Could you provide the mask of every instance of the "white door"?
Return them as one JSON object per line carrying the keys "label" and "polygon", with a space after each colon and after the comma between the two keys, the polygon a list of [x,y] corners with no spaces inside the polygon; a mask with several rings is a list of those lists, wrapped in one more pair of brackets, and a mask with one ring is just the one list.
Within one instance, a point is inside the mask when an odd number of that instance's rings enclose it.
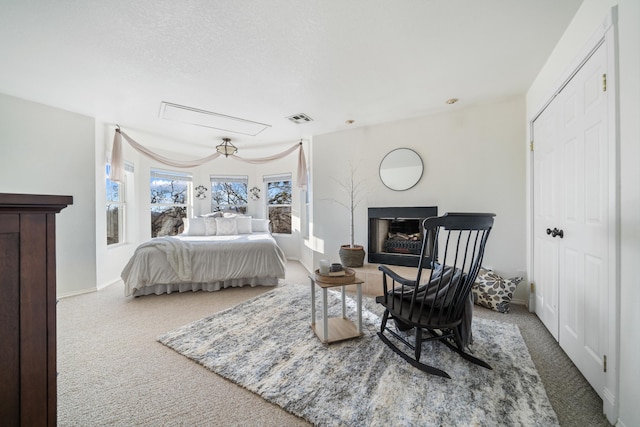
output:
{"label": "white door", "polygon": [[535,301],[536,313],[556,340],[558,340],[559,316],[558,260],[560,239],[552,238],[546,234],[546,230],[551,230],[561,223],[561,181],[562,146],[560,142],[560,112],[557,103],[552,102],[534,122],[533,132],[535,139],[534,164],[534,257]]}
{"label": "white door", "polygon": [[536,312],[575,364],[598,393],[603,397],[605,375],[603,367],[603,358],[607,347],[608,259],[609,214],[608,209],[608,169],[607,94],[604,84],[607,60],[605,46],[601,45],[578,71],[534,123],[534,274],[536,285]]}

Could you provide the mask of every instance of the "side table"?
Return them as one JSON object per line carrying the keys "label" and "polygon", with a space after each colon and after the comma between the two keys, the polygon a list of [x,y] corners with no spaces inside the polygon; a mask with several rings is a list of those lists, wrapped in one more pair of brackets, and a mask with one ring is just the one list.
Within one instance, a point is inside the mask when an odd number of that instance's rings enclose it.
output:
{"label": "side table", "polygon": [[[362,285],[364,281],[355,277],[354,281],[350,283],[326,283],[314,275],[309,275],[311,286],[311,326],[318,337],[323,343],[328,344],[362,336]],[[342,299],[342,317],[328,317],[327,288],[341,287]],[[357,285],[357,323],[352,322],[346,316],[345,286],[349,285]],[[322,323],[316,323],[316,308],[315,287],[317,284],[322,290]]]}

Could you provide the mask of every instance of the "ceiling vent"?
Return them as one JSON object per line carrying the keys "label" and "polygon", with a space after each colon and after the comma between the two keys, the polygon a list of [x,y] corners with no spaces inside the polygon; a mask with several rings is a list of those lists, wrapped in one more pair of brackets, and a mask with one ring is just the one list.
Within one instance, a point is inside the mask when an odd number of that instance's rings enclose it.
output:
{"label": "ceiling vent", "polygon": [[161,104],[159,117],[164,119],[176,121],[244,135],[255,136],[271,126],[269,125],[244,119],[176,104],[162,101]]}
{"label": "ceiling vent", "polygon": [[313,119],[307,115],[303,113],[299,113],[288,117],[286,118],[293,122],[297,124],[302,124],[313,121]]}

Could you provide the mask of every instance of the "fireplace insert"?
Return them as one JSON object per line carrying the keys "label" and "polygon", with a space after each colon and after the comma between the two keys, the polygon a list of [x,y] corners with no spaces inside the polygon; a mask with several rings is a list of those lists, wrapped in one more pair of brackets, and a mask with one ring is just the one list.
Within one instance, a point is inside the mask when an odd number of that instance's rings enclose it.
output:
{"label": "fireplace insert", "polygon": [[437,207],[376,207],[368,209],[369,230],[368,251],[368,262],[372,263],[416,267],[418,263],[423,239],[430,236],[423,236],[422,225],[423,220],[429,217],[437,216]]}

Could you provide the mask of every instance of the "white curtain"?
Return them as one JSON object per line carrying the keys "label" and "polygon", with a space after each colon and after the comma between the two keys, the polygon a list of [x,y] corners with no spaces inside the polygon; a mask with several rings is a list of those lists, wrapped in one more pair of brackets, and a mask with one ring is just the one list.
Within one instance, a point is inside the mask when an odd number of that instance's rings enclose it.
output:
{"label": "white curtain", "polygon": [[[130,137],[123,131],[118,128],[115,131],[112,150],[111,169],[111,173],[110,180],[118,182],[124,182],[124,160],[122,154],[122,144],[121,137],[124,137],[131,146],[139,152],[163,164],[174,167],[183,168],[189,168],[199,166],[204,164],[219,157],[221,154],[217,152],[209,156],[199,159],[187,161],[181,161],[175,160],[165,157],[153,152],[141,145]],[[302,143],[301,142],[280,153],[270,156],[259,158],[249,159],[240,157],[235,154],[228,156],[234,159],[253,164],[261,164],[276,160],[283,158],[298,149],[298,164],[297,179],[298,187],[306,189],[307,179],[306,160],[304,154]]]}

